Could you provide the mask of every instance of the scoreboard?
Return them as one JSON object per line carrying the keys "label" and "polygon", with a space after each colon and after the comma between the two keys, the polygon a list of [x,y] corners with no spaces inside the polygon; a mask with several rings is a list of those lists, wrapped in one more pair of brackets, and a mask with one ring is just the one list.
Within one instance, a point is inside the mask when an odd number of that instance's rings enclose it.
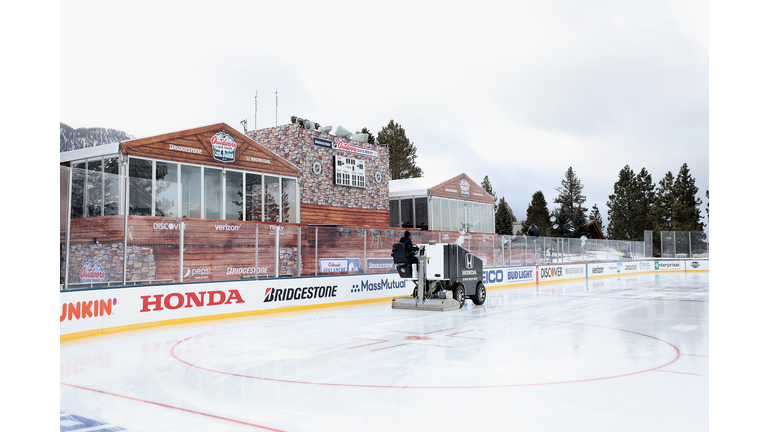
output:
{"label": "scoreboard", "polygon": [[365,174],[365,161],[341,156],[335,156],[335,171],[334,175],[336,184],[341,185],[364,188],[366,183]]}

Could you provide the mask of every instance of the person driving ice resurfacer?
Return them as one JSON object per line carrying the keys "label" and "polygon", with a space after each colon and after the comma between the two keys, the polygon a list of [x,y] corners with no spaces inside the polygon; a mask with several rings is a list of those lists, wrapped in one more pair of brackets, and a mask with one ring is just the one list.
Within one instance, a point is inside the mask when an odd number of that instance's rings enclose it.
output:
{"label": "person driving ice resurfacer", "polygon": [[402,263],[407,265],[398,267],[398,271],[403,274],[400,276],[411,278],[412,276],[412,271],[411,264],[416,264],[418,269],[418,260],[416,257],[416,253],[421,250],[423,250],[423,247],[418,247],[412,244],[410,231],[405,231],[404,235],[400,238],[399,242],[393,245],[392,255],[395,259],[395,262]]}

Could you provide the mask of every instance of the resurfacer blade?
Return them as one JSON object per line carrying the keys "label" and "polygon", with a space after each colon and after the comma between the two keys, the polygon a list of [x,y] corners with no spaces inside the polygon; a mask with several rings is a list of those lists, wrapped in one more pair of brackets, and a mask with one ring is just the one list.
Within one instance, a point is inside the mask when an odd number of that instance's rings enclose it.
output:
{"label": "resurfacer blade", "polygon": [[400,297],[393,297],[392,302],[392,309],[399,309],[423,310],[434,311],[444,311],[459,310],[459,302],[452,298],[446,299],[425,299],[423,303],[411,296],[402,296]]}

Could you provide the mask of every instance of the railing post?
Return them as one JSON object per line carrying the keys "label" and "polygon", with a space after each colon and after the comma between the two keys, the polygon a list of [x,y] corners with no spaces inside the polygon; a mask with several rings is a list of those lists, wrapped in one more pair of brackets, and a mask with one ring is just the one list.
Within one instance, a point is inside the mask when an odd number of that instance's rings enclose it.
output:
{"label": "railing post", "polygon": [[319,248],[318,241],[318,227],[316,227],[315,232],[315,276],[317,276],[318,264],[318,246]]}
{"label": "railing post", "polygon": [[297,226],[297,255],[298,253],[297,262],[298,263],[297,270],[298,274],[296,276],[300,277],[303,276],[302,267],[302,257],[301,226]]}
{"label": "railing post", "polygon": [[260,225],[256,224],[255,243],[255,279],[258,280],[259,266],[259,226]]}
{"label": "railing post", "polygon": [[274,246],[275,244],[275,278],[279,278],[280,255],[279,250],[280,246],[280,242],[279,238],[280,234],[280,225],[273,225],[275,229],[275,238],[274,236],[275,241]]}
{"label": "railing post", "polygon": [[73,168],[69,167],[68,170],[68,178],[67,209],[67,222],[66,229],[65,252],[64,286],[64,290],[68,290],[69,263],[70,253],[70,242],[71,220],[71,209],[72,205],[71,198]]}
{"label": "railing post", "polygon": [[183,263],[184,241],[184,223],[182,218],[179,225],[179,232],[180,230],[179,239],[179,283],[183,283]]}
{"label": "railing post", "polygon": [[364,274],[367,274],[367,229],[364,229],[364,254],[363,271]]}

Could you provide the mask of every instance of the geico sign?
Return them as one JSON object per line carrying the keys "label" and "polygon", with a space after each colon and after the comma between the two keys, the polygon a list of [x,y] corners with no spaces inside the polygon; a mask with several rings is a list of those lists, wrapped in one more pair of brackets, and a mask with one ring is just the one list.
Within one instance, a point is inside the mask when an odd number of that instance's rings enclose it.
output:
{"label": "geico sign", "polygon": [[153,223],[153,229],[158,230],[179,230],[180,226],[182,226],[185,230],[186,228],[186,224],[172,223]]}
{"label": "geico sign", "polygon": [[490,270],[486,271],[483,271],[483,283],[489,283],[504,282],[504,274],[502,270]]}
{"label": "geico sign", "polygon": [[62,304],[62,312],[60,318],[60,322],[62,322],[66,319],[68,321],[93,317],[98,317],[112,314],[112,306],[116,305],[117,299],[115,299],[83,301],[72,303],[66,303]]}
{"label": "geico sign", "polygon": [[543,278],[558,277],[563,275],[563,268],[561,267],[544,267],[546,268],[541,268],[540,273],[540,277]]}
{"label": "geico sign", "polygon": [[[214,291],[188,292],[183,294],[178,293],[141,296],[143,306],[140,312],[156,311],[163,310],[163,307],[170,310],[181,308],[183,305],[185,308],[218,305],[244,302],[238,290],[228,290],[229,295],[221,291]],[[150,310],[150,306],[155,307]],[[205,301],[207,297],[207,304]]]}

